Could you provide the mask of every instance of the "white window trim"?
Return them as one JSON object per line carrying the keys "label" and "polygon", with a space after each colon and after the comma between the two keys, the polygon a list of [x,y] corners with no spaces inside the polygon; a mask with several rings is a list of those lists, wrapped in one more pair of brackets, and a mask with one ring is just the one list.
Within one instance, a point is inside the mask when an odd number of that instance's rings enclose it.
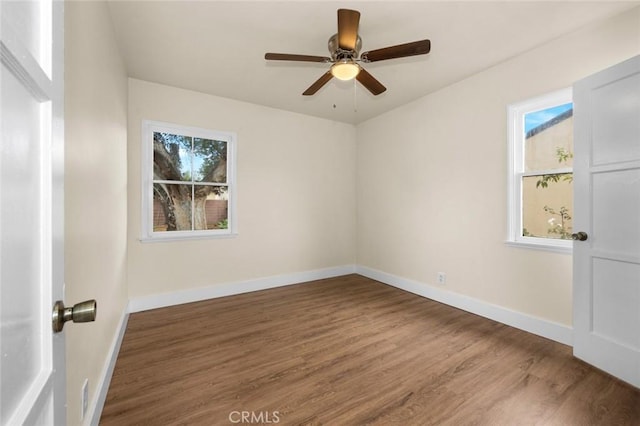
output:
{"label": "white window trim", "polygon": [[[555,92],[517,103],[508,106],[508,178],[507,186],[508,190],[508,236],[505,244],[510,246],[564,253],[572,253],[573,241],[568,240],[521,236],[522,224],[522,198],[521,177],[529,174],[523,172],[524,154],[524,145],[521,138],[524,133],[524,114],[541,110],[553,106],[573,102],[572,88],[567,88]],[[561,173],[573,170],[569,169],[555,169],[551,173]],[[535,175],[540,174],[537,170]]]}
{"label": "white window trim", "polygon": [[[142,153],[141,157],[142,161],[142,193],[142,233],[140,241],[147,242],[220,238],[228,238],[237,236],[238,232],[237,221],[237,208],[236,167],[237,137],[234,132],[214,131],[206,129],[150,120],[142,120]],[[228,203],[228,229],[214,230],[153,232],[153,136],[153,132],[159,132],[177,134],[200,138],[217,140],[227,142],[227,181],[229,198]]]}

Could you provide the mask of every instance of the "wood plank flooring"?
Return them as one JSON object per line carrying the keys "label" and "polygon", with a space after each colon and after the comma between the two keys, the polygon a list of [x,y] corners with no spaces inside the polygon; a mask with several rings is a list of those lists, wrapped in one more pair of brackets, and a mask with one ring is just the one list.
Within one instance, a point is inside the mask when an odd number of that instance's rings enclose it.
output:
{"label": "wood plank flooring", "polygon": [[331,425],[640,425],[640,391],[572,357],[568,347],[385,285],[355,274],[326,280],[132,314],[124,338],[101,419],[100,425],[221,425],[242,424]]}

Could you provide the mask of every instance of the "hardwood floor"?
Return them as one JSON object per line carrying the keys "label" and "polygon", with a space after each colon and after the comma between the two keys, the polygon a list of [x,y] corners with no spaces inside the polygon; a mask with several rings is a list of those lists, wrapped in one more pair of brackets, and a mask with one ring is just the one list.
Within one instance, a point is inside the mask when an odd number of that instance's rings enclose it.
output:
{"label": "hardwood floor", "polygon": [[568,347],[356,275],[347,276],[139,313],[131,315],[113,376],[100,425],[215,425],[238,424],[332,425],[640,425],[640,391],[572,357]]}

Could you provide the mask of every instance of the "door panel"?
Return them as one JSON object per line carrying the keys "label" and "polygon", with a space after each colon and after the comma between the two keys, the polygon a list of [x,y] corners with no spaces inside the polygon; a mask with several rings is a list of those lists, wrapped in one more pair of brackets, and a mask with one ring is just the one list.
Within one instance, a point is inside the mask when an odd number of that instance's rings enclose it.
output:
{"label": "door panel", "polygon": [[2,420],[6,420],[3,414],[13,412],[24,394],[44,368],[40,361],[40,351],[49,357],[50,347],[39,347],[40,336],[43,332],[44,323],[40,295],[42,265],[41,217],[40,197],[33,195],[40,193],[41,173],[39,169],[40,159],[40,105],[14,76],[3,65],[1,78],[3,119],[0,193],[1,210],[0,220],[2,267],[2,295],[1,304],[2,326],[0,338],[2,345],[2,385],[10,384],[11,392],[5,391],[0,394],[3,410]]}
{"label": "door panel", "polygon": [[640,316],[640,286],[636,285],[640,275],[640,265],[632,263],[600,258],[593,258],[593,295],[592,299],[593,321],[593,333],[604,339],[640,351],[640,332],[635,327],[624,327],[623,324],[637,324]]}
{"label": "door panel", "polygon": [[51,65],[52,51],[51,47],[52,37],[52,16],[53,6],[51,1],[44,0],[36,1],[8,1],[4,0],[2,3],[2,14],[10,18],[3,21],[3,25],[10,28],[10,30],[17,43],[24,47],[30,56],[35,59],[39,66],[50,79],[52,69]]}
{"label": "door panel", "polygon": [[592,212],[593,217],[592,246],[594,250],[599,250],[618,253],[622,255],[640,257],[640,168],[629,170],[619,170],[592,174],[592,197],[593,201]]}
{"label": "door panel", "polygon": [[640,55],[584,79],[574,85],[574,230],[586,232],[589,236],[586,241],[575,241],[573,253],[574,305],[574,355],[635,386],[640,388],[640,61]]}
{"label": "door panel", "polygon": [[608,164],[612,162],[640,160],[640,95],[637,89],[640,85],[640,74],[636,74],[615,81],[593,89],[591,96],[593,112],[592,116],[593,141],[593,165]]}

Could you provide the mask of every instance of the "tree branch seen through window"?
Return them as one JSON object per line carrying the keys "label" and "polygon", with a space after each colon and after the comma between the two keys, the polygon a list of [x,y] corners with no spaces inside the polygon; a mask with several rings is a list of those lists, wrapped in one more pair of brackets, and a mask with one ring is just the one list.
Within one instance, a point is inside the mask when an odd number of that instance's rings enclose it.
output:
{"label": "tree branch seen through window", "polygon": [[222,233],[229,233],[233,218],[232,191],[233,182],[230,181],[232,161],[231,155],[235,138],[234,134],[229,134],[154,122],[145,122],[145,139],[151,158],[147,157],[146,167],[150,184],[146,189],[149,201],[145,203],[146,212],[143,216],[147,222],[145,226],[147,236],[152,237],[168,236],[174,234],[184,237],[188,236],[185,232],[199,231],[199,235],[214,235]]}

